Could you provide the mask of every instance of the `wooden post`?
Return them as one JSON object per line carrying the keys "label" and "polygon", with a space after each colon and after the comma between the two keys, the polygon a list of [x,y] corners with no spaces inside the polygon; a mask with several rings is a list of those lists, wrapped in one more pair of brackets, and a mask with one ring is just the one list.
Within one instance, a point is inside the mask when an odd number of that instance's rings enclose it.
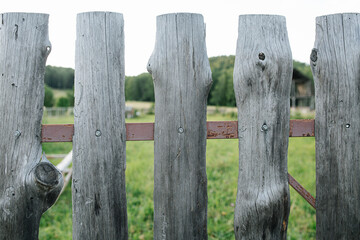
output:
{"label": "wooden post", "polygon": [[157,29],[155,49],[148,63],[148,69],[154,80],[156,104],[155,108],[154,153],[155,157],[154,168],[154,239],[207,239],[207,187],[206,164],[206,109],[208,93],[212,82],[211,77],[211,72],[207,55],[205,41],[205,27],[202,15],[196,14],[179,13],[157,16]]}
{"label": "wooden post", "polygon": [[236,57],[234,71],[234,87],[238,111],[239,153],[239,169],[238,186],[234,224],[235,235],[236,239],[286,239],[286,234],[290,204],[287,169],[287,158],[290,109],[289,102],[292,74],[292,57],[287,34],[285,18],[281,16],[263,15],[245,15],[239,17],[239,27]]}
{"label": "wooden post", "polygon": [[340,14],[316,17],[316,39],[311,55],[311,65],[315,81],[316,111],[315,127],[316,135],[316,205],[317,239],[359,239],[360,233],[360,131],[360,110],[359,105],[360,93],[360,14]]}
{"label": "wooden post", "polygon": [[128,235],[127,222],[127,211],[125,185],[125,175],[126,161],[125,157],[126,137],[125,119],[124,68],[124,34],[123,30],[124,24],[122,14],[106,12],[88,12],[77,15],[77,23],[76,57],[75,70],[75,103],[74,144],[73,183],[72,187],[73,197],[73,239],[127,239]]}
{"label": "wooden post", "polygon": [[51,45],[48,39],[48,15],[42,14],[20,13],[8,13],[0,15],[0,143],[0,239],[38,239],[39,225],[41,216],[56,200],[62,188],[63,182],[61,173],[42,155],[41,138],[41,124],[44,99],[44,77],[46,60],[51,49]]}

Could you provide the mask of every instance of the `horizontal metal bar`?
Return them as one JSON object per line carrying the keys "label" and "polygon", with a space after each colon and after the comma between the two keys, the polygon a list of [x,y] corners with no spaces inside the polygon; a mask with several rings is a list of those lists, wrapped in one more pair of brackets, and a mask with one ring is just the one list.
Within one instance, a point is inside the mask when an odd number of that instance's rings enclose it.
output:
{"label": "horizontal metal bar", "polygon": [[74,133],[74,125],[72,124],[49,124],[45,125],[42,125],[42,134],[41,138],[42,142],[72,142],[73,137]]}
{"label": "horizontal metal bar", "polygon": [[315,123],[314,119],[303,119],[299,120],[290,120],[290,126],[289,137],[314,137],[315,135]]}
{"label": "horizontal metal bar", "polygon": [[[72,138],[74,133],[74,124],[53,124],[51,125],[42,125],[42,142],[72,142]],[[207,124],[207,139],[234,139],[238,138],[238,125],[237,121],[208,121]],[[126,123],[126,136],[127,141],[148,141],[154,140],[154,123]],[[314,119],[310,120],[290,120],[290,126],[289,137],[309,137],[314,136]]]}

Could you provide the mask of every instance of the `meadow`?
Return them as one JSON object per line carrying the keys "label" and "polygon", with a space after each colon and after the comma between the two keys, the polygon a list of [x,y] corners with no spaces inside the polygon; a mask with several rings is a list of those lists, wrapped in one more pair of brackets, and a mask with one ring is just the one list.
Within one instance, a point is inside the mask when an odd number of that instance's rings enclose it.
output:
{"label": "meadow", "polygon": [[[208,206],[208,233],[209,239],[234,239],[233,220],[237,187],[238,167],[238,140],[207,140],[207,147]],[[129,239],[153,239],[153,233],[153,145],[153,141],[144,141],[140,142],[127,142],[126,149],[127,162],[126,177],[127,202],[128,214]],[[288,172],[295,178],[314,196],[316,187],[315,182],[315,139],[311,137],[305,138],[290,138],[288,156]],[[69,184],[54,206],[43,215],[40,225],[39,239],[62,239],[67,240],[72,238],[71,188]],[[288,239],[315,239],[316,224],[315,217],[315,210],[299,195],[290,187],[291,202],[288,229]],[[73,143],[43,143],[43,149],[46,154],[61,153],[66,153],[70,151]],[[216,113],[208,116],[208,120],[212,121],[221,120],[236,120],[236,114],[222,114]],[[54,118],[50,117],[43,120],[43,124],[56,123],[73,123],[73,117]],[[144,115],[139,117],[127,120],[127,122],[154,122],[154,115]],[[297,113],[292,115],[292,118],[314,118],[311,115],[307,116]],[[59,161],[54,159],[55,163]]]}

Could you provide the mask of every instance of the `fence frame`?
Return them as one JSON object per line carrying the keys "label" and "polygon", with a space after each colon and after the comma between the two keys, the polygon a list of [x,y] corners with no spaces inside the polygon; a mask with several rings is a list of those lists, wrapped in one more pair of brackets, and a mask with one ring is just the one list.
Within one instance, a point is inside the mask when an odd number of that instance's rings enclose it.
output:
{"label": "fence frame", "polygon": [[[42,142],[72,142],[74,131],[74,124],[42,124],[42,134],[41,136]],[[238,121],[207,121],[207,139],[238,139]],[[126,123],[126,141],[154,141],[154,123]],[[290,126],[289,137],[315,137],[315,123],[314,119],[300,119],[298,120],[290,120]],[[312,206],[315,210],[315,198],[293,177],[289,173],[289,184]]]}
{"label": "fence frame", "polygon": [[[263,228],[256,226],[258,210],[256,205],[245,217],[251,217],[250,221],[237,223],[236,228],[243,228],[241,234],[234,233],[237,239],[244,238],[242,234],[254,231],[256,236],[279,238],[277,231],[285,238],[289,211],[288,185],[284,176],[287,158],[284,153],[288,143],[286,135],[289,128],[289,137],[316,137],[316,172],[317,202],[288,172],[287,181],[317,212],[317,235],[318,239],[335,237],[356,238],[359,234],[359,161],[360,151],[357,147],[360,135],[359,108],[354,108],[359,98],[360,60],[360,17],[358,13],[328,15],[316,18],[316,42],[310,58],[315,84],[317,115],[315,120],[288,120],[287,91],[287,81],[290,65],[291,51],[288,47],[285,18],[271,15],[247,15],[239,18],[239,39],[240,50],[237,55],[239,69],[234,69],[234,83],[238,106],[239,121],[206,122],[206,98],[211,82],[204,42],[205,36],[202,16],[197,14],[176,14],[162,15],[158,19],[167,19],[161,27],[160,42],[175,32],[165,44],[156,45],[154,53],[161,53],[154,63],[154,54],[149,62],[148,71],[154,72],[153,62],[159,69],[158,74],[153,74],[154,81],[173,79],[165,84],[165,89],[157,88],[163,95],[160,102],[164,109],[157,107],[156,112],[165,116],[165,110],[180,106],[181,114],[176,113],[166,122],[124,124],[125,115],[123,41],[123,21],[121,13],[94,12],[78,15],[78,23],[87,25],[83,29],[102,34],[77,35],[85,41],[77,41],[77,56],[82,55],[83,62],[77,61],[77,79],[85,81],[91,78],[90,90],[86,94],[87,102],[75,116],[75,126],[87,126],[91,131],[80,130],[72,124],[41,125],[43,95],[41,91],[46,59],[51,50],[51,45],[48,39],[47,15],[20,13],[3,14],[0,43],[2,67],[1,82],[9,90],[11,97],[18,104],[1,105],[6,120],[18,119],[10,124],[2,124],[1,146],[12,159],[3,153],[5,184],[0,184],[3,192],[0,203],[5,214],[0,219],[4,229],[0,234],[5,239],[11,237],[36,239],[38,234],[38,224],[42,213],[55,202],[63,182],[61,175],[41,153],[41,142],[72,142],[74,137],[75,172],[86,185],[80,187],[87,190],[94,185],[101,190],[101,184],[91,184],[86,178],[88,172],[97,170],[98,163],[106,165],[105,160],[111,159],[112,165],[101,173],[105,180],[110,170],[115,170],[114,179],[120,179],[122,192],[106,197],[106,204],[120,196],[122,200],[109,207],[107,213],[118,207],[122,209],[122,219],[114,217],[111,225],[116,228],[103,231],[104,235],[119,230],[117,238],[128,238],[125,181],[125,141],[160,141],[162,132],[179,134],[169,140],[178,141],[183,149],[186,130],[181,124],[175,129],[171,120],[185,121],[187,116],[191,119],[189,128],[195,130],[186,137],[197,140],[186,147],[194,152],[193,158],[200,163],[191,181],[192,189],[197,191],[196,183],[205,189],[184,200],[184,214],[171,202],[170,210],[184,217],[185,226],[191,216],[195,222],[183,229],[189,229],[186,236],[207,238],[206,223],[207,199],[205,159],[206,139],[241,139],[239,123],[248,120],[250,129],[245,136],[252,141],[239,144],[240,154],[247,150],[245,145],[261,144],[259,153],[254,150],[238,159],[244,164],[254,154],[254,160],[259,164],[246,168],[250,171],[261,165],[263,173],[257,173],[256,180],[248,176],[238,181],[247,192],[237,192],[249,202],[257,199],[252,193],[247,183],[262,187],[267,183],[266,174],[272,179],[280,179],[272,182],[279,190],[273,198],[262,188],[260,200],[265,214],[259,215]],[[104,96],[97,112],[91,115],[93,122],[89,123],[86,112],[97,102],[92,94],[101,90]],[[101,233],[84,228],[82,232],[73,231],[75,240],[88,234],[99,237]],[[154,235],[155,239],[175,236],[164,232],[168,226],[164,219],[162,228]],[[74,220],[81,227],[83,219],[87,216],[90,227],[91,213],[84,208],[75,212],[88,215]],[[166,164],[168,156],[162,157],[162,152],[169,151],[174,156],[174,148],[167,147],[157,149],[159,158]],[[261,118],[272,120],[273,129],[269,128],[265,121],[260,129],[250,121],[257,121]],[[105,149],[109,141],[116,150],[109,158],[98,150]],[[99,192],[92,191],[95,201],[90,202],[96,216],[100,208],[97,199]],[[90,132],[98,145],[97,150],[87,143],[86,135]],[[242,96],[243,90],[252,89],[253,84],[257,86],[249,100]],[[178,98],[177,87],[187,85],[185,98]],[[281,149],[279,158],[271,152],[270,159],[266,158],[268,148]],[[83,96],[83,84],[75,92],[78,106]],[[81,159],[82,143],[92,153]],[[188,176],[184,173],[181,178],[172,181],[184,188],[181,181]],[[274,160],[271,171],[266,172],[267,160]],[[166,192],[162,192],[164,202],[174,200]],[[195,106],[196,111],[184,114],[186,106]],[[105,109],[109,102],[116,107],[116,115],[110,109]],[[97,128],[93,131],[94,125],[104,127],[107,137]],[[96,81],[106,79],[115,81],[114,85]],[[172,221],[172,232],[182,236]],[[172,80],[177,81],[169,94],[167,86],[173,84]],[[8,172],[8,164],[20,165]],[[87,78],[89,65],[94,74]],[[174,58],[172,49],[181,49]],[[242,35],[250,27],[255,29],[250,33]],[[200,213],[193,214],[194,207],[199,207]],[[171,178],[172,170],[162,175]],[[256,105],[257,112],[252,112],[251,105]],[[119,165],[122,171],[120,175],[115,171]],[[35,97],[21,99],[22,94]],[[90,24],[97,16],[101,21]],[[274,214],[271,223],[265,219]],[[269,51],[259,51],[259,45]],[[168,98],[174,104],[168,108]],[[85,201],[81,199],[77,203],[79,207]],[[116,97],[106,94],[111,90]],[[204,52],[198,55],[193,54],[199,50]],[[14,212],[7,211],[10,204]],[[280,216],[275,210],[280,206]],[[196,235],[195,231],[202,231],[201,235]],[[199,122],[195,115],[200,112]],[[96,183],[97,179],[93,177],[91,182]],[[99,61],[100,55],[106,63]],[[122,229],[117,228],[121,220]],[[242,107],[249,111],[240,112]],[[181,172],[187,172],[187,165]],[[90,41],[85,37],[95,37]],[[165,165],[167,170],[173,167]],[[73,192],[77,190],[73,183]],[[114,190],[111,184],[107,188]],[[116,88],[123,92],[117,93]],[[106,213],[102,219],[107,219]],[[170,23],[174,25],[168,29]]]}

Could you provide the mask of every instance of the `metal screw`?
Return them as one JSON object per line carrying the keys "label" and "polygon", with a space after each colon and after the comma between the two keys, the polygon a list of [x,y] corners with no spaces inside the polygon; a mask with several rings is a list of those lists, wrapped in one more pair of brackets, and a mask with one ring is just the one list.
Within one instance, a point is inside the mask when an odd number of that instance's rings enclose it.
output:
{"label": "metal screw", "polygon": [[348,122],[345,126],[346,128],[350,128],[350,124]]}
{"label": "metal screw", "polygon": [[185,130],[181,127],[178,128],[178,133],[182,134],[184,131]]}
{"label": "metal screw", "polygon": [[14,135],[16,139],[17,138],[20,137],[21,133],[19,130],[16,130]]}
{"label": "metal screw", "polygon": [[260,60],[265,60],[265,54],[262,52],[260,52],[258,56]]}
{"label": "metal screw", "polygon": [[100,130],[96,130],[95,135],[96,137],[100,137],[101,135],[101,131]]}
{"label": "metal screw", "polygon": [[261,131],[267,131],[268,130],[268,126],[265,124],[263,124],[261,128]]}

